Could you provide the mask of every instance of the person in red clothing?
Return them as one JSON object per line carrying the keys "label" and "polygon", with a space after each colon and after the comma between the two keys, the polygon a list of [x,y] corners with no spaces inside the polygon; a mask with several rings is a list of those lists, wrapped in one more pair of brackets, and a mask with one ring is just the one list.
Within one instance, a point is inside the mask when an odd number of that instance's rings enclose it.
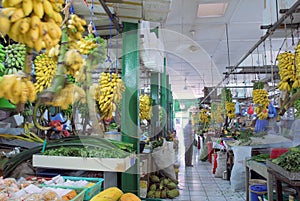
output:
{"label": "person in red clothing", "polygon": [[184,127],[183,132],[184,136],[185,152],[185,166],[188,167],[193,167],[192,163],[193,151],[193,142],[194,138],[192,125],[192,121],[190,120],[189,120],[187,125]]}

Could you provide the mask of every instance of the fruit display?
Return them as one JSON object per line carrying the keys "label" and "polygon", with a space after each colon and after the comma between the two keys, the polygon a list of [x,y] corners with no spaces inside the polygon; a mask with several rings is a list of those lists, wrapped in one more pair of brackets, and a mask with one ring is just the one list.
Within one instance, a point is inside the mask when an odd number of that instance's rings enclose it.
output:
{"label": "fruit display", "polygon": [[281,81],[277,85],[279,90],[284,91],[289,91],[293,88],[298,88],[300,85],[299,76],[296,76],[295,71],[295,67],[294,62],[295,56],[293,53],[289,52],[282,52],[284,53],[280,53],[277,58],[280,78]]}
{"label": "fruit display", "polygon": [[81,54],[83,54],[87,55],[91,53],[93,49],[97,48],[98,46],[96,39],[93,34],[89,34],[89,36],[84,36],[86,37],[82,38],[75,43],[76,45],[76,47]]}
{"label": "fruit display", "polygon": [[45,0],[41,1],[37,0],[5,0],[2,4],[3,8],[1,10],[0,19],[1,27],[1,31],[4,35],[8,34],[9,37],[15,41],[26,44],[28,47],[33,48],[38,52],[43,48],[49,49],[57,44],[60,40],[62,32],[60,27],[62,23],[62,17],[60,13],[63,7],[64,2],[63,0],[53,1]]}
{"label": "fruit display", "polygon": [[120,198],[119,201],[141,201],[141,199],[134,194],[132,193],[127,193],[123,194]]}
{"label": "fruit display", "polygon": [[22,103],[26,103],[28,101],[32,102],[35,101],[36,97],[36,92],[33,83],[26,78],[21,75],[13,74],[9,74],[11,75],[5,75],[1,78],[0,79],[0,89],[1,87],[0,94],[0,98],[4,98],[8,100],[14,104]]}
{"label": "fruit display", "polygon": [[177,188],[177,184],[172,181],[168,178],[164,177],[160,177],[154,174],[153,173],[150,177],[149,190],[147,194],[147,197],[150,198],[160,198],[164,199],[168,198],[172,199],[179,196],[179,192]]}
{"label": "fruit display", "polygon": [[235,115],[235,103],[233,102],[226,102],[225,108],[226,112],[226,115],[229,116],[227,117],[231,119],[235,117],[236,113]]}
{"label": "fruit display", "polygon": [[99,86],[96,89],[95,97],[97,101],[100,111],[101,118],[112,118],[112,113],[116,111],[117,105],[121,100],[122,98],[122,94],[125,90],[125,86],[121,78],[119,78],[118,74],[114,73],[108,73],[102,72],[100,76],[99,82]]}
{"label": "fruit display", "polygon": [[69,105],[73,105],[74,103],[79,102],[84,103],[86,100],[86,95],[84,90],[80,87],[74,84],[66,84],[65,86],[59,93],[55,94],[55,96],[52,101],[48,102],[45,102],[46,105],[49,105],[57,107],[61,107],[62,110],[64,110],[68,109]]}
{"label": "fruit display", "polygon": [[5,46],[4,50],[5,48],[6,60],[5,58],[6,69],[4,74],[11,74],[15,73],[19,70],[22,70],[23,67],[25,62],[26,51],[26,47],[25,45],[20,43],[15,43],[17,44],[13,44],[6,46]]}
{"label": "fruit display", "polygon": [[149,120],[151,119],[152,109],[151,103],[151,99],[149,95],[143,94],[145,95],[140,95],[139,100],[139,115],[140,119],[144,119]]}
{"label": "fruit display", "polygon": [[44,89],[49,87],[55,74],[56,74],[57,65],[57,61],[45,54],[41,54],[37,56],[34,61],[34,68],[36,77],[36,83],[35,81],[34,86],[35,88],[37,93],[41,92]]}

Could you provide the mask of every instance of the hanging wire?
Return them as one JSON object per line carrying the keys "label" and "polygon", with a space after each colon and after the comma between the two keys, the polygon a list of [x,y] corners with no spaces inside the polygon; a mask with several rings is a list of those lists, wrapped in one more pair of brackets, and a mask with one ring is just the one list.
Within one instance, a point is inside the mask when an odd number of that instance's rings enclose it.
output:
{"label": "hanging wire", "polygon": [[94,33],[95,37],[98,37],[98,33],[94,23],[93,16],[94,18],[94,0],[92,0],[92,2],[90,12],[90,22],[93,28]]}
{"label": "hanging wire", "polygon": [[109,41],[107,47],[107,60],[106,58],[105,62],[109,62],[110,63],[109,65],[110,79],[112,79],[112,72],[111,68],[113,68],[113,63],[110,57],[109,52],[109,48],[113,47],[112,46],[112,19],[110,18],[109,17],[110,21],[110,36]]}
{"label": "hanging wire", "polygon": [[271,35],[269,36],[270,46],[270,55],[271,71],[271,81],[273,89],[274,94],[273,92],[274,95],[275,91],[274,85],[275,87],[274,78],[274,70],[273,66],[274,68],[273,54],[272,39]]}

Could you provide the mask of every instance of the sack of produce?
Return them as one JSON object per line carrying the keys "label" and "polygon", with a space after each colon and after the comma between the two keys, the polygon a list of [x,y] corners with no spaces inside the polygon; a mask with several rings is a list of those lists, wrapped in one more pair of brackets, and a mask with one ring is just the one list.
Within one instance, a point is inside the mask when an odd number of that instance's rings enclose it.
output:
{"label": "sack of produce", "polygon": [[245,170],[245,158],[251,157],[251,147],[243,146],[237,146],[232,148],[234,155],[234,165],[232,170],[230,179],[231,185],[231,189],[234,191],[245,190],[245,179],[246,175]]}
{"label": "sack of produce", "polygon": [[218,164],[216,170],[215,177],[222,178],[223,174],[223,173],[226,169],[226,152],[222,151],[220,151],[219,153],[218,151],[217,164]]}

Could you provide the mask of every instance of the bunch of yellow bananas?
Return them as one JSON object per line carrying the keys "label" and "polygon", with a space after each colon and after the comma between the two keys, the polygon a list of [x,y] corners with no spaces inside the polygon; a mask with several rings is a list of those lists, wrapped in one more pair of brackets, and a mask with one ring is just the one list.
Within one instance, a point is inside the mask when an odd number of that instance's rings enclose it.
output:
{"label": "bunch of yellow bananas", "polygon": [[27,78],[20,75],[15,74],[11,74],[9,75],[5,75],[1,78],[0,83],[0,98],[4,98],[9,100],[10,101],[14,104],[22,103],[26,103],[28,101],[32,102],[35,101],[36,97],[36,92],[33,83],[27,79]]}
{"label": "bunch of yellow bananas", "polygon": [[294,60],[296,70],[294,72],[295,76],[295,80],[292,86],[293,90],[294,89],[300,88],[300,43],[298,43],[298,44],[295,48],[295,62]]}
{"label": "bunch of yellow bananas", "polygon": [[256,106],[254,110],[257,115],[258,118],[261,119],[261,120],[269,118],[268,117],[268,108],[264,106]]}
{"label": "bunch of yellow bananas", "polygon": [[57,65],[57,61],[45,54],[41,54],[37,56],[34,61],[35,69],[36,81],[34,84],[35,89],[37,93],[41,92],[43,89],[48,88],[51,84],[53,78],[56,73]]}
{"label": "bunch of yellow bananas", "polygon": [[209,111],[205,109],[202,109],[200,112],[199,116],[200,115],[199,119],[200,117],[200,122],[204,124],[210,123],[209,122],[209,117],[207,113]]}
{"label": "bunch of yellow bananas", "polygon": [[80,87],[74,84],[67,84],[57,95],[56,93],[54,99],[50,102],[45,102],[46,105],[49,105],[57,107],[61,107],[62,110],[67,110],[69,107],[69,105],[72,105],[77,102],[84,103],[86,102],[86,95],[84,90]]}
{"label": "bunch of yellow bananas", "polygon": [[253,102],[257,105],[254,110],[257,115],[258,118],[261,119],[266,119],[268,116],[268,109],[267,109],[270,103],[270,100],[268,98],[268,92],[264,89],[254,89],[252,95],[253,93]]}
{"label": "bunch of yellow bananas", "polygon": [[266,107],[269,106],[270,100],[268,98],[268,92],[264,89],[254,89],[252,93],[253,97],[253,101],[254,103],[259,105],[262,106]]}
{"label": "bunch of yellow bananas", "polygon": [[98,47],[97,42],[96,44],[95,38],[84,37],[86,38],[82,38],[76,43],[77,45],[77,47],[76,47],[81,54],[83,54],[88,55],[93,49]]}
{"label": "bunch of yellow bananas", "polygon": [[122,93],[125,91],[125,87],[124,83],[121,78],[119,78],[118,74],[114,73],[108,73],[102,72],[100,75],[99,84],[98,88],[96,92],[95,97],[98,103],[100,111],[101,118],[112,118],[113,114],[112,113],[116,111],[116,104],[117,104],[121,101],[122,97]]}
{"label": "bunch of yellow bananas", "polygon": [[39,52],[43,48],[49,49],[57,44],[60,40],[62,32],[60,28],[62,21],[62,17],[60,13],[63,6],[64,0],[58,0],[54,1],[46,0],[3,0],[2,3],[3,8],[1,10],[0,18],[0,22],[1,26],[0,31],[4,35],[8,34],[10,38],[15,41],[20,42],[25,44],[31,48],[35,48]]}
{"label": "bunch of yellow bananas", "polygon": [[235,117],[235,103],[233,102],[226,102],[225,108],[226,112],[226,115],[229,116],[227,117],[231,119]]}
{"label": "bunch of yellow bananas", "polygon": [[74,76],[75,76],[76,72],[80,71],[80,70],[85,64],[84,60],[81,55],[80,52],[74,49],[71,49],[67,51],[64,57],[64,63],[66,67],[66,73],[71,75]]}
{"label": "bunch of yellow bananas", "polygon": [[281,81],[278,84],[278,89],[282,91],[287,90],[285,91],[290,91],[292,87],[298,87],[298,86],[300,83],[298,80],[293,86],[293,84],[296,80],[295,73],[294,58],[294,54],[290,52],[282,52],[284,53],[280,53],[277,58],[278,62],[279,73]]}
{"label": "bunch of yellow bananas", "polygon": [[149,120],[151,119],[152,109],[151,100],[150,96],[145,94],[146,95],[140,95],[139,100],[139,116],[141,120],[144,119]]}
{"label": "bunch of yellow bananas", "polygon": [[84,26],[86,26],[86,21],[83,19],[82,19],[75,14],[71,14],[70,17],[70,18],[67,22],[67,31],[69,39],[69,41],[74,42],[81,39],[82,37],[82,35],[85,30]]}

